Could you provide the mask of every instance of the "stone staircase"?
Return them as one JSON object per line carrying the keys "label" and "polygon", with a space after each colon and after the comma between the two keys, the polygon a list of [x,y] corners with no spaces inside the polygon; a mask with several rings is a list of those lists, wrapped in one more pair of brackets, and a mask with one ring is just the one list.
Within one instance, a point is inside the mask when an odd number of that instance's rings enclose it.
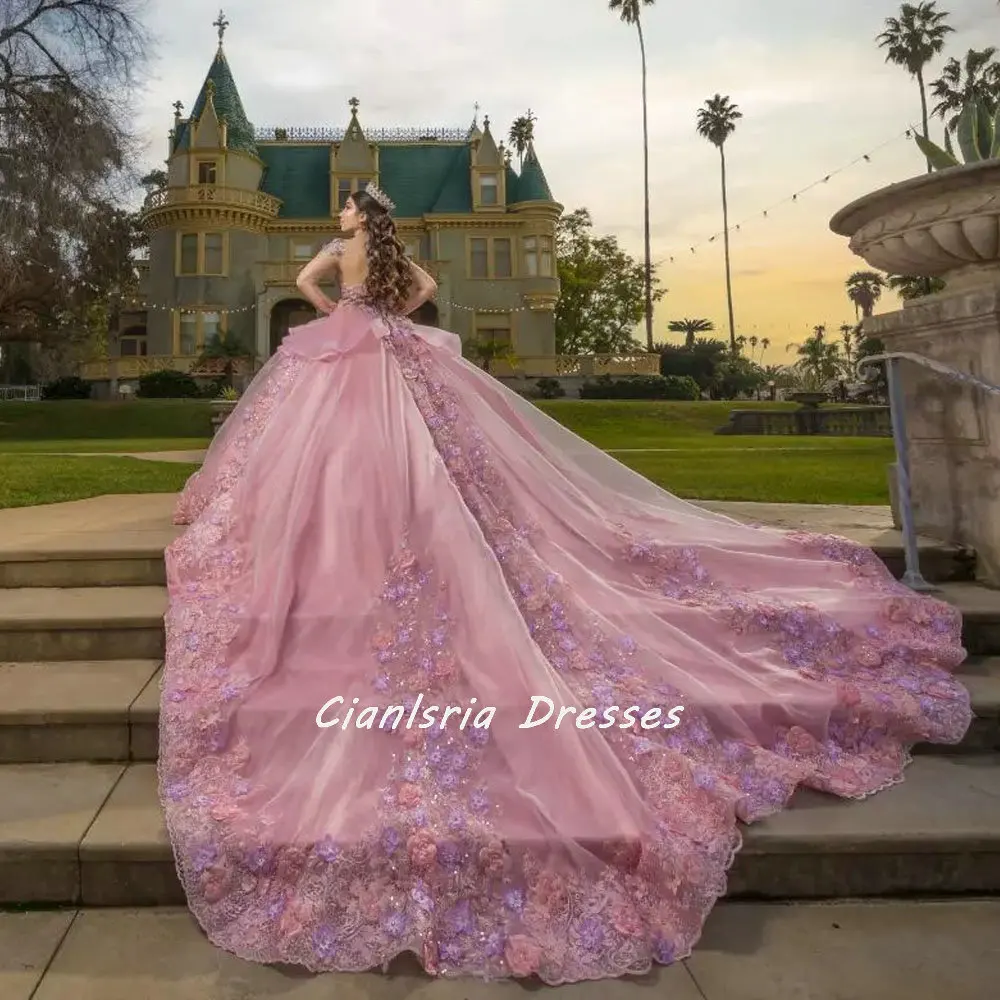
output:
{"label": "stone staircase", "polygon": [[[169,906],[183,903],[158,803],[156,771],[159,672],[164,643],[162,621],[166,600],[162,551],[173,532],[160,520],[154,530],[128,534],[52,532],[42,541],[27,535],[0,545],[0,906]],[[973,654],[962,676],[973,696],[977,719],[962,747],[921,749],[904,784],[864,802],[849,803],[812,793],[800,793],[792,810],[751,828],[731,878],[730,896],[796,900],[863,896],[985,894],[1000,892],[1000,595],[975,584],[969,553],[924,542],[924,571],[941,583],[943,595],[965,614],[967,645]],[[896,571],[901,565],[898,540],[884,540],[875,548]]]}

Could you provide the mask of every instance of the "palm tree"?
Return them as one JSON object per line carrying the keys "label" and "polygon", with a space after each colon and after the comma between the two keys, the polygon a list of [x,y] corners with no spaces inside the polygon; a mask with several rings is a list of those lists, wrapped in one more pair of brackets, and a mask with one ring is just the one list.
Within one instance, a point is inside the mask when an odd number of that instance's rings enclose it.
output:
{"label": "palm tree", "polygon": [[517,117],[511,125],[509,133],[509,140],[519,159],[519,167],[523,167],[523,159],[528,147],[534,139],[534,123],[538,120],[530,108],[525,114]]}
{"label": "palm tree", "polygon": [[848,366],[852,365],[854,350],[855,326],[846,323],[839,326],[839,332],[841,333],[842,343]]}
{"label": "palm tree", "polygon": [[[904,67],[917,81],[920,93],[922,129],[925,140],[929,139],[929,120],[924,70],[931,60],[943,50],[946,35],[954,30],[947,22],[948,12],[937,10],[935,0],[923,0],[917,4],[901,3],[900,16],[885,19],[885,29],[876,39],[878,46],[886,50],[886,62]],[[928,160],[927,171],[931,172],[932,168]]]}
{"label": "palm tree", "polygon": [[720,156],[723,217],[724,227],[724,252],[730,343],[732,353],[736,354],[738,349],[736,341],[731,280],[726,172],[726,164],[724,148],[726,141],[735,131],[737,121],[743,117],[737,106],[732,104],[729,97],[716,94],[705,102],[705,107],[698,110],[696,127],[699,134],[718,148]]}
{"label": "palm tree", "polygon": [[814,330],[814,335],[795,348],[799,358],[795,367],[804,374],[807,388],[819,389],[840,376],[843,369],[843,363],[840,356],[838,344],[826,341],[823,336],[825,329],[817,326]]}
{"label": "palm tree", "polygon": [[609,10],[618,12],[622,21],[636,27],[640,45],[642,85],[643,151],[644,227],[644,242],[645,258],[644,262],[645,284],[645,319],[647,346],[648,351],[652,353],[654,349],[653,327],[652,267],[650,233],[649,158],[647,92],[647,74],[645,44],[641,16],[641,11],[644,6],[652,6],[656,0],[609,0]]}
{"label": "palm tree", "polygon": [[954,133],[962,109],[978,97],[992,116],[1000,103],[1000,66],[995,59],[997,51],[993,46],[981,50],[969,49],[962,62],[952,56],[943,67],[940,77],[931,83],[931,92],[938,102],[932,110],[932,115],[942,118],[948,131]]}
{"label": "palm tree", "polygon": [[872,316],[875,306],[879,300],[886,283],[882,275],[874,271],[857,271],[850,275],[845,283],[848,297],[854,305],[856,310],[856,315],[860,312],[860,318],[868,318]]}
{"label": "palm tree", "polygon": [[908,301],[942,291],[945,287],[945,280],[936,277],[928,279],[920,276],[906,275],[888,275],[887,286],[898,295],[901,300]]}
{"label": "palm tree", "polygon": [[685,346],[688,350],[694,347],[696,334],[714,331],[714,324],[709,320],[701,318],[691,319],[685,318],[678,320],[673,320],[668,323],[668,330],[673,333],[682,333],[685,337]]}

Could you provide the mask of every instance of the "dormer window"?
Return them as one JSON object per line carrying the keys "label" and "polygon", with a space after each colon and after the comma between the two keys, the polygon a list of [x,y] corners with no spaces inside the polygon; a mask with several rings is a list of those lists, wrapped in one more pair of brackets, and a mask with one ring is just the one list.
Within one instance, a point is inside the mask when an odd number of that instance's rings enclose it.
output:
{"label": "dormer window", "polygon": [[217,183],[217,166],[216,161],[198,161],[198,184],[213,185]]}
{"label": "dormer window", "polygon": [[481,174],[479,178],[479,201],[482,206],[493,207],[500,205],[499,188],[499,176],[496,174]]}
{"label": "dormer window", "polygon": [[338,211],[344,208],[352,194],[365,189],[372,180],[372,177],[368,175],[354,176],[344,176],[340,175],[337,180],[337,203],[336,207]]}

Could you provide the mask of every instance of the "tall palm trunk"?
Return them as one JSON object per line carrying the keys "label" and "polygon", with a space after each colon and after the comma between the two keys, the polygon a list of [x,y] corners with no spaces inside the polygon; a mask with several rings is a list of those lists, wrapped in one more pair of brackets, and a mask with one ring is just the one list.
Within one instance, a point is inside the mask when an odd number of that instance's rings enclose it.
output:
{"label": "tall palm trunk", "polygon": [[647,345],[647,349],[651,354],[654,349],[653,322],[651,246],[650,226],[649,159],[646,55],[641,20],[637,17],[636,22],[639,38],[641,57],[643,137],[644,235],[645,319]]}
{"label": "tall palm trunk", "polygon": [[724,247],[726,286],[731,352],[735,355],[737,351],[733,306],[731,278],[728,213],[726,169],[724,150],[724,144],[720,144],[722,200],[724,227]]}
{"label": "tall palm trunk", "polygon": [[[922,70],[918,69],[915,75],[917,80],[920,91],[922,115],[922,130],[925,141],[929,141],[929,118],[925,84],[923,76]],[[922,283],[924,294],[930,294],[932,290],[931,282],[931,278],[923,278]],[[926,172],[929,174],[933,172],[933,168],[928,157],[926,165]]]}
{"label": "tall palm trunk", "polygon": [[[922,132],[924,140],[929,142],[929,119],[928,106],[926,94],[926,88],[923,76],[922,70],[918,69],[915,75],[917,80],[920,92],[922,117]],[[933,169],[928,158],[926,168],[926,172],[931,173]]]}

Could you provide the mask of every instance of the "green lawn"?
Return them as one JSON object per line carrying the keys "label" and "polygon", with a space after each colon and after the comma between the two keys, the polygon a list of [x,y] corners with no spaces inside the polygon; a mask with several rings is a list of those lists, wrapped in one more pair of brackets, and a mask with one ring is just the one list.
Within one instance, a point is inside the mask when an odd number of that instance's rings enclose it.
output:
{"label": "green lawn", "polygon": [[[715,435],[734,408],[791,409],[793,404],[558,400],[539,402],[540,409],[669,491],[689,499],[858,504],[888,504],[886,467],[894,457],[890,439]],[[34,403],[0,402],[0,507],[74,499],[106,493],[158,492],[179,490],[193,467],[172,463],[154,463],[121,458],[62,457],[55,452],[141,452],[198,450],[208,443],[210,411],[208,401],[136,401],[122,402],[73,401]]]}
{"label": "green lawn", "polygon": [[208,445],[210,438],[122,438],[108,439],[102,438],[82,439],[12,441],[0,439],[0,454],[106,453],[130,453],[204,450]]}
{"label": "green lawn", "polygon": [[0,454],[0,508],[19,507],[62,502],[109,494],[170,493],[179,491],[197,466],[183,463],[161,463],[121,457],[88,457]]}
{"label": "green lawn", "polygon": [[750,453],[731,450],[692,453],[614,455],[622,462],[676,495],[687,499],[859,505],[887,505],[889,501],[886,466],[893,460],[892,446],[872,439],[860,439],[853,442],[855,448],[799,449],[790,452]]}
{"label": "green lawn", "polygon": [[211,436],[211,413],[209,400],[147,400],[113,401],[68,400],[64,401],[26,402],[0,401],[0,442],[92,440],[97,439],[118,440],[193,439],[205,439]]}

